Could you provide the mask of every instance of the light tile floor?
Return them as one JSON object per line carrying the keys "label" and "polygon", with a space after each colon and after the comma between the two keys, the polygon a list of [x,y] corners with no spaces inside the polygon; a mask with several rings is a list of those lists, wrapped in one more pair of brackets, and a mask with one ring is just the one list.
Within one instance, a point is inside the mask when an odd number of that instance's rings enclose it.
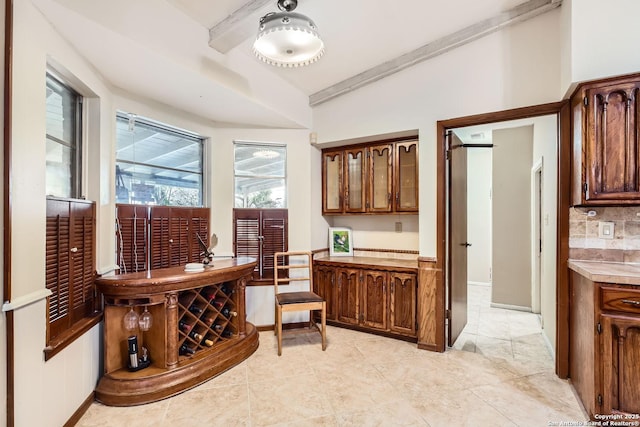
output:
{"label": "light tile floor", "polygon": [[441,354],[416,349],[416,344],[335,327],[328,327],[328,348],[321,352],[319,334],[310,332],[289,332],[284,335],[283,355],[278,357],[273,332],[261,332],[259,349],[243,363],[201,385],[172,398],[155,403],[127,408],[108,407],[97,403],[92,404],[77,426],[267,426],[534,426],[547,426],[554,422],[585,421],[585,416],[568,383],[555,377],[552,359],[543,341],[535,315],[490,308],[487,302],[478,302],[484,289],[470,289],[469,323],[455,347]]}

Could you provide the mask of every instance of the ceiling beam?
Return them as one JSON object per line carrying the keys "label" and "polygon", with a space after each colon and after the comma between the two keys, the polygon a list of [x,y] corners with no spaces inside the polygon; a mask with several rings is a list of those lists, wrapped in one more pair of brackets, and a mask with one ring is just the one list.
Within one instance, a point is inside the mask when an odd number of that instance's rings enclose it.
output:
{"label": "ceiling beam", "polygon": [[532,18],[560,6],[563,0],[530,0],[509,10],[474,24],[422,46],[414,50],[378,65],[317,92],[309,96],[309,106],[315,106],[379,80],[426,60],[442,54],[509,26]]}
{"label": "ceiling beam", "polygon": [[[209,29],[209,46],[222,53],[226,53],[233,48],[245,40],[254,32],[257,34],[258,28],[259,16],[262,15],[262,10],[266,5],[274,3],[274,0],[251,0],[242,6],[216,25]],[[254,18],[251,22],[247,21],[249,18]]]}

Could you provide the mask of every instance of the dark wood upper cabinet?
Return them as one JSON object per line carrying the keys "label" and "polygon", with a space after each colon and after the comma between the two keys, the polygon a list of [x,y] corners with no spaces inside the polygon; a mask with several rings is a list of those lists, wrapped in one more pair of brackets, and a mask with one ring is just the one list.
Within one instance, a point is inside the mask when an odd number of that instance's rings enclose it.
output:
{"label": "dark wood upper cabinet", "polygon": [[417,140],[404,140],[391,140],[323,150],[322,163],[323,215],[340,214],[363,214],[418,213],[418,165]]}
{"label": "dark wood upper cabinet", "polygon": [[633,205],[640,204],[640,144],[638,128],[640,124],[640,76],[592,82],[580,86],[572,96],[573,122],[573,205]]}

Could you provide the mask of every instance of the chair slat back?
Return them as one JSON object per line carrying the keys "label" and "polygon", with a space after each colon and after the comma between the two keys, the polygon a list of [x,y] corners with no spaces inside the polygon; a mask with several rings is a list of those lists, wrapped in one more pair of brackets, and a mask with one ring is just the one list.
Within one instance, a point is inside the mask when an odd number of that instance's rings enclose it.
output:
{"label": "chair slat back", "polygon": [[[313,290],[312,256],[311,251],[292,251],[288,252],[278,252],[274,254],[274,292],[276,295],[279,293],[278,286],[279,283],[298,281],[309,281],[309,290]],[[307,269],[307,274],[299,277],[295,276],[290,278],[292,272],[301,269]],[[280,273],[288,272],[287,277],[285,277]]]}

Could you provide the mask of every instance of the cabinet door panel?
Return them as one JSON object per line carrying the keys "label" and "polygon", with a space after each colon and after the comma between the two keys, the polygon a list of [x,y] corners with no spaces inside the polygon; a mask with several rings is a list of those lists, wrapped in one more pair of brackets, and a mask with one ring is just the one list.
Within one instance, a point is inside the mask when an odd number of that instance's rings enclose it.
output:
{"label": "cabinet door panel", "polygon": [[617,411],[625,413],[636,414],[640,413],[640,319],[636,318],[602,315],[602,322],[603,329],[602,342],[603,358],[602,362],[603,372],[603,412],[608,414]]}
{"label": "cabinet door panel", "polygon": [[342,151],[329,151],[323,153],[322,167],[323,169],[323,213],[342,213],[343,209],[343,199],[342,195],[343,189],[343,155]]}
{"label": "cabinet door panel", "polygon": [[418,146],[417,141],[396,143],[395,155],[395,211],[400,212],[413,212],[418,211]]}
{"label": "cabinet door panel", "polygon": [[345,212],[366,212],[365,196],[366,194],[365,189],[366,151],[363,147],[359,149],[346,150],[344,154],[346,171],[345,174],[345,193],[346,199]]}
{"label": "cabinet door panel", "polygon": [[362,323],[367,326],[379,329],[387,329],[387,287],[388,275],[386,272],[372,271],[364,271],[363,293],[362,300],[362,312],[363,314]]}
{"label": "cabinet door panel", "polygon": [[369,196],[368,207],[370,212],[390,212],[392,207],[391,198],[392,174],[392,145],[388,144],[373,146],[369,148]]}
{"label": "cabinet door panel", "polygon": [[325,299],[326,305],[326,318],[329,320],[337,320],[337,296],[336,275],[336,271],[335,267],[317,266],[314,269],[314,291]]}
{"label": "cabinet door panel", "polygon": [[640,184],[638,174],[638,165],[639,145],[637,128],[638,104],[638,94],[640,83],[628,83],[594,87],[586,90],[585,98],[587,127],[586,132],[586,169],[588,186],[587,200],[612,200],[640,198]]}
{"label": "cabinet door panel", "polygon": [[415,274],[395,273],[390,273],[390,330],[397,332],[412,335],[416,335],[416,284],[417,282]]}
{"label": "cabinet door panel", "polygon": [[337,276],[339,289],[338,296],[338,320],[342,322],[357,324],[359,319],[359,304],[360,270],[350,269],[338,269]]}

